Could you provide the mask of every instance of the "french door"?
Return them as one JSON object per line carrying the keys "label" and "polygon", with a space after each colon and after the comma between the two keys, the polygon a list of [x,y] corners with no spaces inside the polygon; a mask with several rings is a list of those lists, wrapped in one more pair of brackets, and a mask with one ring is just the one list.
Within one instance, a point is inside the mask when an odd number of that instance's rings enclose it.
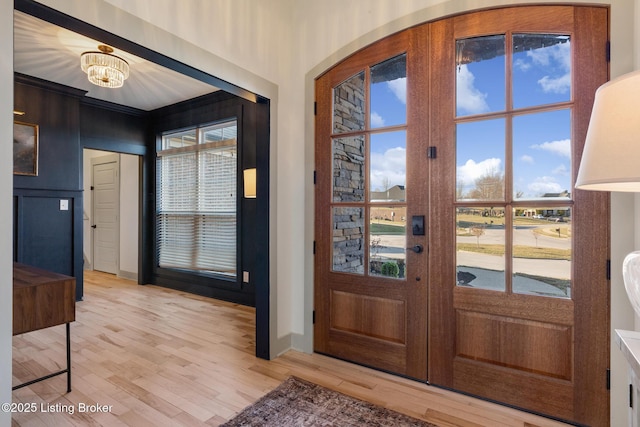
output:
{"label": "french door", "polygon": [[609,397],[606,387],[609,341],[609,296],[606,269],[609,250],[609,200],[607,194],[572,190],[596,88],[607,80],[608,9],[603,7],[525,6],[476,12],[432,22],[395,34],[352,55],[316,80],[316,229],[314,346],[316,351],[558,418],[593,425],[607,425],[609,417]]}

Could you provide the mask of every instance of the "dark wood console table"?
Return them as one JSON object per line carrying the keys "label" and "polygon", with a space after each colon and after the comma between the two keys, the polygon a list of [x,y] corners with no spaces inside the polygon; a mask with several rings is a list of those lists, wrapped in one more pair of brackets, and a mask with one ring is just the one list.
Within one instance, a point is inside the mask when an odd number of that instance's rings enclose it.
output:
{"label": "dark wood console table", "polygon": [[70,322],[75,321],[75,278],[19,263],[14,263],[13,268],[13,335],[21,334],[66,323],[66,334],[67,368],[13,387],[12,391],[61,374],[67,374],[67,392],[71,392],[70,327]]}

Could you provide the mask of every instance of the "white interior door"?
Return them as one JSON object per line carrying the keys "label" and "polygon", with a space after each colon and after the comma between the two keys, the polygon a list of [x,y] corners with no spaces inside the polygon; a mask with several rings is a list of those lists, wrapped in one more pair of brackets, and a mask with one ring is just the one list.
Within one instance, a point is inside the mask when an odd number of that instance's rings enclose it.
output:
{"label": "white interior door", "polygon": [[119,214],[120,210],[119,183],[119,154],[114,154],[92,159],[92,178],[93,222],[92,226],[93,234],[93,269],[114,274],[118,274],[119,246]]}

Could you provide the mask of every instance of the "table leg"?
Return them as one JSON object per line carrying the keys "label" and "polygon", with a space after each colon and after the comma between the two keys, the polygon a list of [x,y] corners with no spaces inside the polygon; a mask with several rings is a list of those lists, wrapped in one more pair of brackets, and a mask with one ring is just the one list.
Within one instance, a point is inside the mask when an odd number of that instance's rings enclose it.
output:
{"label": "table leg", "polygon": [[67,361],[67,392],[71,392],[71,356],[70,333],[70,324],[68,321],[66,324],[66,339]]}

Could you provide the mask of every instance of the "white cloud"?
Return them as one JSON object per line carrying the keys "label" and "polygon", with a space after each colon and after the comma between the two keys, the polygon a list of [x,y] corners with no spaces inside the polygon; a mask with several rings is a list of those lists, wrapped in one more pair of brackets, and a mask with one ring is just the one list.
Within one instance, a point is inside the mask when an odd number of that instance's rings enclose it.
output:
{"label": "white cloud", "polygon": [[371,125],[371,127],[383,127],[385,122],[383,118],[377,113],[373,111],[372,110],[370,119]]}
{"label": "white cloud", "polygon": [[536,163],[535,162],[533,157],[528,155],[522,155],[520,158],[521,161],[525,163],[532,164]]}
{"label": "white cloud", "polygon": [[457,78],[457,107],[464,112],[470,114],[476,114],[489,111],[489,107],[486,101],[487,94],[479,91],[474,85],[475,76],[469,70],[467,65],[463,64],[458,67]]}
{"label": "white cloud", "polygon": [[548,76],[544,76],[544,77],[538,80],[538,82],[542,88],[545,93],[553,93],[562,94],[566,93],[570,90],[571,84],[571,77],[570,73],[568,73],[556,78],[552,78]]}
{"label": "white cloud", "polygon": [[528,190],[534,194],[538,196],[542,196],[546,193],[558,193],[562,191],[562,186],[556,182],[555,178],[547,176],[543,176],[541,177],[537,177],[533,182],[528,185]]}
{"label": "white cloud", "polygon": [[530,146],[530,148],[535,149],[544,150],[563,157],[571,158],[571,143],[570,139],[565,139],[563,140],[559,140],[537,144]]}
{"label": "white cloud", "polygon": [[527,62],[521,58],[520,58],[515,61],[514,62],[514,67],[524,72],[528,71],[532,66],[532,64],[528,62]]}
{"label": "white cloud", "polygon": [[565,164],[560,164],[559,166],[555,168],[552,172],[552,174],[562,176],[568,176],[570,175],[570,171],[567,168]]}
{"label": "white cloud", "polygon": [[406,149],[402,147],[390,148],[384,153],[371,152],[371,169],[370,173],[371,177],[371,188],[375,190],[385,190],[382,185],[384,180],[387,179],[390,186],[399,185],[405,185],[406,181]]}
{"label": "white cloud", "polygon": [[537,81],[540,85],[545,93],[566,93],[570,90],[571,84],[571,76],[570,72],[571,66],[571,49],[570,42],[566,42],[543,48],[527,51],[527,57],[531,58],[534,64],[547,68],[553,69],[557,67],[561,73],[558,77],[553,77],[546,75]]}
{"label": "white cloud", "polygon": [[401,103],[406,104],[406,96],[407,98],[406,89],[406,77],[400,78],[387,82],[388,87]]}
{"label": "white cloud", "polygon": [[565,42],[542,48],[530,50],[526,52],[527,57],[531,58],[534,64],[544,67],[549,66],[553,61],[559,65],[563,70],[569,70],[571,63],[571,49],[570,42]]}
{"label": "white cloud", "polygon": [[473,159],[469,159],[464,165],[457,167],[457,176],[458,182],[466,186],[470,186],[474,184],[477,179],[490,173],[502,171],[501,163],[501,159],[497,158],[489,158],[477,163]]}

